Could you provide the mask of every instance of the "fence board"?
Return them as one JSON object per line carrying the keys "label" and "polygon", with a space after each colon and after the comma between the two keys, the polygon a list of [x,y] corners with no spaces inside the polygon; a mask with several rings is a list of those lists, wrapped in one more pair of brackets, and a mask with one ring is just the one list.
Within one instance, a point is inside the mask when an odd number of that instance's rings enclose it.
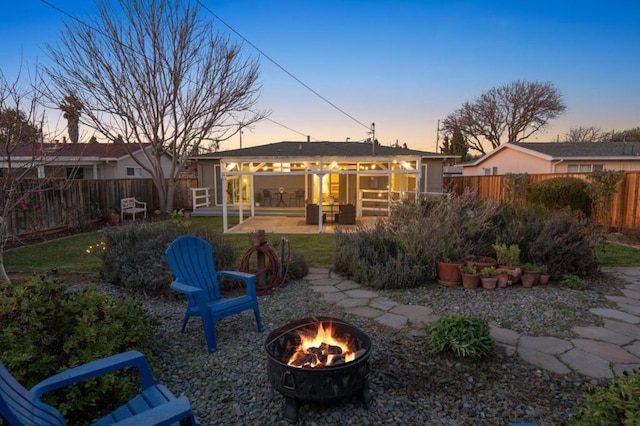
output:
{"label": "fence board", "polygon": [[[600,224],[616,229],[625,228],[640,228],[640,212],[638,208],[640,201],[640,172],[626,172],[614,196],[610,212],[605,212],[601,215],[595,215],[593,219]],[[444,177],[443,182],[443,187],[452,192],[460,195],[466,190],[471,192],[481,199],[492,199],[502,202],[514,201],[508,199],[506,188],[508,184],[508,177],[504,175],[497,175],[493,176],[462,176]],[[535,174],[527,175],[527,184],[532,183],[559,176],[586,179],[589,174],[583,173],[567,174]]]}

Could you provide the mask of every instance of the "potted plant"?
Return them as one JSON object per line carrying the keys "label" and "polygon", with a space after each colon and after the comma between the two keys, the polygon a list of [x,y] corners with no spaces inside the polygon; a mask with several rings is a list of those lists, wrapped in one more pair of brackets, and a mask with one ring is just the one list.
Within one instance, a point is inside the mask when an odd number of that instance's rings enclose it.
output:
{"label": "potted plant", "polygon": [[532,287],[535,281],[535,275],[525,271],[521,276],[521,283],[523,287],[528,288]]}
{"label": "potted plant", "polygon": [[476,269],[476,265],[472,262],[468,262],[460,266],[460,269],[462,277],[462,281],[463,287],[469,289],[473,289],[477,288],[480,280],[480,275]]}
{"label": "potted plant", "polygon": [[503,288],[507,287],[509,279],[509,274],[508,270],[501,268],[497,268],[496,270],[497,286],[501,288]]}
{"label": "potted plant", "polygon": [[535,264],[535,263],[528,262],[523,265],[523,277],[525,274],[532,275],[534,279],[533,285],[534,284],[535,285],[538,281],[538,279],[540,275],[540,265]]}
{"label": "potted plant", "polygon": [[509,274],[511,277],[512,284],[516,284],[519,282],[521,273],[520,262],[520,249],[518,244],[512,244],[507,246],[506,244],[496,242],[492,247],[493,247],[496,252],[496,256],[498,267],[503,269],[510,270]]}
{"label": "potted plant", "polygon": [[497,268],[493,266],[483,268],[480,272],[481,280],[483,288],[488,289],[492,289],[496,287],[497,281]]}
{"label": "potted plant", "polygon": [[547,285],[549,281],[551,276],[549,272],[548,273],[548,269],[547,265],[540,265],[539,268],[540,274],[538,278],[540,286],[541,285]]}
{"label": "potted plant", "polygon": [[110,205],[110,212],[107,218],[108,224],[111,225],[118,225],[118,224],[120,220],[120,212],[118,208],[114,205]]}

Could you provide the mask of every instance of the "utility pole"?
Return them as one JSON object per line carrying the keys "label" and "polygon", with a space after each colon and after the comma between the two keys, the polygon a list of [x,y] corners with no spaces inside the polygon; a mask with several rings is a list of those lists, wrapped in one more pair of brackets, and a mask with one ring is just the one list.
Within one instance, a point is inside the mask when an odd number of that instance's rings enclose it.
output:
{"label": "utility pole", "polygon": [[372,123],[371,125],[372,143],[372,154],[375,155],[375,123]]}
{"label": "utility pole", "polygon": [[239,131],[240,149],[242,149],[242,133],[243,123],[240,123],[239,126]]}
{"label": "utility pole", "polygon": [[436,146],[435,150],[436,154],[438,152],[439,140],[439,124],[440,120],[438,120],[437,123],[436,140]]}

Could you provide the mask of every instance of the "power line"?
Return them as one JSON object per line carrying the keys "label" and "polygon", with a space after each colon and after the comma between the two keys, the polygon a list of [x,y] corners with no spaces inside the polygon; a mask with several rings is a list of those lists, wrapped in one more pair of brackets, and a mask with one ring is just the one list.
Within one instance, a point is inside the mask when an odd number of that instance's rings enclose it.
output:
{"label": "power line", "polygon": [[257,51],[263,56],[304,87],[334,108],[355,122],[368,129],[371,128],[355,118],[333,103],[316,91],[299,79],[255,45],[236,30],[205,5],[203,4],[201,0],[196,0],[200,5],[234,33]]}

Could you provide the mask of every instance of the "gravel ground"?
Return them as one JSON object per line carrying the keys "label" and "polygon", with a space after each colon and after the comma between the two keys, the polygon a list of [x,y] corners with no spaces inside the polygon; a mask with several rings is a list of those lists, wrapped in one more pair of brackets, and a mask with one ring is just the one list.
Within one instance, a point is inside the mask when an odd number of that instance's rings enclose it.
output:
{"label": "gravel ground", "polygon": [[[251,310],[218,322],[218,350],[214,355],[207,352],[203,331],[198,319],[191,320],[184,335],[179,330],[186,302],[143,302],[162,322],[158,335],[158,353],[153,363],[154,375],[176,393],[187,395],[202,425],[288,425],[282,416],[284,398],[271,387],[267,379],[264,340],[272,330],[294,320],[319,315],[336,316],[360,328],[372,338],[373,350],[370,359],[371,372],[369,380],[372,404],[367,410],[357,396],[330,405],[301,404],[298,421],[299,425],[376,425],[381,424],[426,425],[505,425],[511,422],[531,422],[543,425],[568,424],[575,406],[582,404],[582,395],[590,386],[606,384],[577,374],[557,376],[527,364],[497,348],[493,357],[480,361],[458,360],[445,355],[431,353],[422,337],[414,337],[363,318],[348,315],[320,299],[302,279],[259,299],[265,332],[258,334]],[[581,292],[552,287],[527,289],[513,288],[477,292],[455,291],[434,285],[411,291],[377,292],[403,303],[423,304],[433,307],[436,313],[467,312],[483,316],[504,326],[530,334],[566,337],[571,325],[596,324],[599,320],[587,312],[591,306],[607,306],[603,293],[617,294],[621,284],[611,277],[604,276],[594,280],[589,292]]]}

